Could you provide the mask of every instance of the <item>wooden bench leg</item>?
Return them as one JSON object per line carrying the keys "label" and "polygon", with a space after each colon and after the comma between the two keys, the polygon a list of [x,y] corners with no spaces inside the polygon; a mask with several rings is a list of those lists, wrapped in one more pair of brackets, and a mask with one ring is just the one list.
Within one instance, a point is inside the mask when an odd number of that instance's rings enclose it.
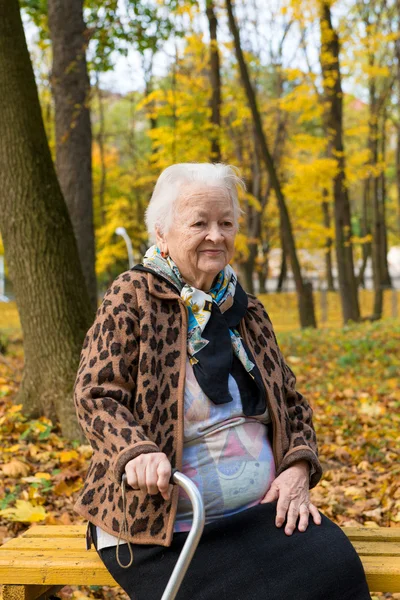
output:
{"label": "wooden bench leg", "polygon": [[65,586],[63,585],[19,585],[3,584],[3,600],[48,600],[50,596],[55,594]]}

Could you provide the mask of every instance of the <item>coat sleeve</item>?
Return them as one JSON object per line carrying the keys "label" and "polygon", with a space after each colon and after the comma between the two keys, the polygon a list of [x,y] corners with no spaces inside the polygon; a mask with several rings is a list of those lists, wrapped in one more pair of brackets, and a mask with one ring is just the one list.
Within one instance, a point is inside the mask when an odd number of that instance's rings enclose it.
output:
{"label": "coat sleeve", "polygon": [[99,452],[107,457],[108,469],[107,474],[115,483],[120,484],[127,463],[140,454],[160,451],[157,445],[146,437],[143,429],[133,416],[133,404],[135,396],[139,349],[139,331],[138,318],[131,287],[121,274],[113,283],[105,295],[96,315],[95,321],[87,333],[83,344],[78,371],[74,386],[74,401],[78,420],[93,450]]}
{"label": "coat sleeve", "polygon": [[316,486],[322,476],[322,468],[318,456],[318,449],[316,436],[312,418],[313,414],[313,410],[305,398],[296,388],[296,377],[292,370],[287,364],[277,344],[280,357],[284,381],[284,385],[286,405],[289,418],[290,432],[290,445],[277,472],[277,476],[295,462],[303,459],[308,461],[310,465],[310,489]]}

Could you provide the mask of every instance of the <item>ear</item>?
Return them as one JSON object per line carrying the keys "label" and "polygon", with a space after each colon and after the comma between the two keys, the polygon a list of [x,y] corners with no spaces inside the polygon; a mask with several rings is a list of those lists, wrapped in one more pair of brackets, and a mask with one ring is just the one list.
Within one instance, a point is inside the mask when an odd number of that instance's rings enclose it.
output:
{"label": "ear", "polygon": [[156,226],[155,229],[156,237],[156,241],[157,245],[161,252],[163,252],[168,255],[168,246],[164,233],[160,230],[159,226]]}

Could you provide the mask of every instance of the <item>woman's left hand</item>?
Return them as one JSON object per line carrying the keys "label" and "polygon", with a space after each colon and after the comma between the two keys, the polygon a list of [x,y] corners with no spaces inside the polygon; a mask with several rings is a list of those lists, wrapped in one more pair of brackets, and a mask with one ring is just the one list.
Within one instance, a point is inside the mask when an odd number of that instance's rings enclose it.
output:
{"label": "woman's left hand", "polygon": [[287,535],[291,535],[296,527],[296,523],[299,516],[300,518],[298,527],[299,531],[305,531],[308,525],[309,515],[311,514],[316,525],[321,524],[321,517],[316,507],[309,500],[309,464],[306,460],[301,460],[284,470],[272,483],[270,488],[260,503],[272,502],[278,499],[276,519],[276,526],[281,527],[287,517],[287,523],[284,530]]}

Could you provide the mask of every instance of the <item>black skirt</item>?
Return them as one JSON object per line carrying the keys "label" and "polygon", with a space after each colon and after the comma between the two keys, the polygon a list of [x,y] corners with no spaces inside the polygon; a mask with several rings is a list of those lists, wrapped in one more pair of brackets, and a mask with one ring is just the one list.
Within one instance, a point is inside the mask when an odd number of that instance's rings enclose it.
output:
{"label": "black skirt", "polygon": [[[201,540],[177,596],[177,600],[371,600],[361,561],[347,537],[338,526],[321,513],[322,525],[315,525],[311,516],[306,532],[299,532],[297,528],[290,537],[284,533],[284,526],[277,528],[275,522],[277,501],[258,505],[229,517],[225,517],[205,526]],[[171,547],[132,544],[134,560],[132,565],[126,569],[119,566],[116,559],[116,546],[101,549],[98,553],[109,572],[132,600],[160,600],[188,533],[174,533]],[[119,556],[122,564],[128,564],[131,559],[127,543],[119,547]],[[95,527],[90,524],[94,546],[97,540]]]}

